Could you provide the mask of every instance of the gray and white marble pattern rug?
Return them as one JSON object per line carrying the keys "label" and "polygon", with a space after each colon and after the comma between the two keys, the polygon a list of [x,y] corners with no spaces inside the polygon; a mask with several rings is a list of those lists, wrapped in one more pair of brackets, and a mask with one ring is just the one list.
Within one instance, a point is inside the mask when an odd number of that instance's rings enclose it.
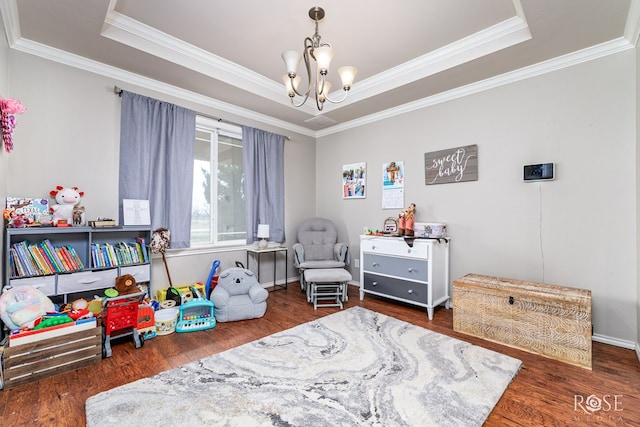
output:
{"label": "gray and white marble pattern rug", "polygon": [[97,426],[286,426],[481,426],[522,365],[519,360],[359,307],[353,307],[171,370],[103,392],[89,398],[86,403],[87,426]]}

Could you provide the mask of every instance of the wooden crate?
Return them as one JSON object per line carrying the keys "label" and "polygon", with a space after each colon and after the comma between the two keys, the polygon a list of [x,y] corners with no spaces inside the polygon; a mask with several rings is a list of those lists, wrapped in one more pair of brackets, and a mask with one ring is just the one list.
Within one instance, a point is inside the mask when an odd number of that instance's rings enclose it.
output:
{"label": "wooden crate", "polygon": [[453,281],[453,324],[454,330],[589,369],[592,367],[591,291],[581,289],[473,274],[469,274]]}
{"label": "wooden crate", "polygon": [[102,359],[102,326],[97,327],[14,347],[4,347],[4,388],[7,389],[57,374],[72,370],[96,363]]}

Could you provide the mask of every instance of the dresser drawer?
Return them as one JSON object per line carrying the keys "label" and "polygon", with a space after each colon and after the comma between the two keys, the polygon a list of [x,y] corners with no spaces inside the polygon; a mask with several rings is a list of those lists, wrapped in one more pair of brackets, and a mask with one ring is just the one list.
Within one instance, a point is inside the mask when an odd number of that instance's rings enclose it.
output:
{"label": "dresser drawer", "polygon": [[410,258],[402,258],[384,255],[365,253],[363,255],[363,263],[362,267],[365,272],[369,272],[394,276],[411,280],[423,281],[424,282],[428,281],[428,261]]}
{"label": "dresser drawer", "polygon": [[141,282],[146,282],[150,281],[150,264],[144,264],[142,265],[136,265],[121,267],[121,275],[127,274],[131,274],[139,284]]}
{"label": "dresser drawer", "polygon": [[405,257],[425,259],[429,259],[429,249],[431,242],[429,241],[417,239],[413,240],[413,246],[410,246],[403,238],[372,238],[370,239],[363,239],[361,242],[361,250],[364,252],[394,255]]}
{"label": "dresser drawer", "polygon": [[56,278],[53,274],[49,276],[44,276],[25,278],[16,279],[12,279],[9,281],[9,285],[15,288],[27,286],[33,287],[38,289],[44,294],[48,296],[55,295],[56,293]]}
{"label": "dresser drawer", "polygon": [[424,304],[428,304],[428,285],[424,283],[408,282],[400,279],[364,273],[364,287],[365,291],[371,291],[382,295]]}
{"label": "dresser drawer", "polygon": [[109,270],[90,271],[68,274],[63,274],[58,276],[58,293],[64,293],[81,292],[89,290],[109,288],[114,286],[118,271],[117,269],[107,269]]}

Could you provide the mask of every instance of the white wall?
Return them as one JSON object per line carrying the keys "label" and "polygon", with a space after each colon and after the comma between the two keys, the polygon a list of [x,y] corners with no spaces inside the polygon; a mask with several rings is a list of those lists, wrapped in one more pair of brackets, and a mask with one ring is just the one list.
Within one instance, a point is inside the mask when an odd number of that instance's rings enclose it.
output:
{"label": "white wall", "polygon": [[[128,90],[184,106],[205,114],[222,117],[229,121],[252,126],[290,136],[290,140],[285,143],[286,243],[289,247],[295,242],[295,229],[304,219],[315,214],[315,196],[311,190],[315,185],[315,141],[310,138],[216,111],[206,105],[196,105],[108,78],[15,51],[10,51],[8,68],[11,78],[10,87],[12,96],[19,98],[28,110],[20,118],[20,124],[15,134],[15,151],[10,155],[0,155],[6,163],[0,174],[0,180],[7,179],[7,195],[18,196],[46,197],[56,185],[77,186],[86,193],[82,203],[86,208],[88,220],[102,216],[118,218],[118,168],[120,113],[120,99],[114,94],[113,87],[117,85]],[[180,251],[168,251],[168,264],[174,286],[206,280],[213,260],[221,259],[223,269],[234,266],[235,261],[246,263],[245,250]],[[168,286],[168,279],[162,261],[154,262],[152,286],[155,289]],[[262,282],[273,280],[271,262],[266,262],[260,272],[265,275]],[[278,280],[284,279],[284,259],[278,269]],[[289,278],[297,273],[289,261]]]}
{"label": "white wall", "polygon": [[[635,113],[636,125],[636,208],[640,214],[640,173],[638,173],[640,166],[640,149],[637,148],[640,146],[640,52],[637,47],[635,50],[636,58],[636,67],[635,71],[636,81],[636,109]],[[640,227],[636,229],[636,246],[636,256],[636,278],[637,282],[636,299],[637,308],[636,317],[637,325],[636,352],[640,360],[640,275],[638,267],[640,264]]]}
{"label": "white wall", "polygon": [[[11,97],[9,92],[8,65],[7,67],[9,54],[8,44],[6,39],[3,21],[0,18],[0,32],[3,36],[0,36],[0,96],[7,98]],[[0,173],[0,200],[4,200],[6,196],[8,177],[7,173]],[[6,153],[3,146],[0,150],[0,170],[5,171],[7,170],[7,162],[10,154]],[[4,232],[0,237],[0,245],[4,248]]]}
{"label": "white wall", "polygon": [[[629,51],[498,88],[322,138],[317,142],[317,214],[334,219],[356,255],[359,248],[358,237],[364,227],[380,228],[387,217],[396,216],[399,210],[381,210],[381,164],[391,161],[405,161],[405,204],[417,203],[416,221],[447,222],[451,237],[451,278],[456,278],[472,272],[591,289],[593,298],[594,333],[634,343],[638,336],[637,312],[636,243],[635,52]],[[424,153],[471,144],[478,144],[479,181],[425,186]],[[340,171],[343,164],[367,161],[367,199],[342,200],[340,190]],[[557,178],[554,182],[522,183],[521,178],[523,163],[556,162]],[[353,276],[358,278],[358,270],[351,266]]]}

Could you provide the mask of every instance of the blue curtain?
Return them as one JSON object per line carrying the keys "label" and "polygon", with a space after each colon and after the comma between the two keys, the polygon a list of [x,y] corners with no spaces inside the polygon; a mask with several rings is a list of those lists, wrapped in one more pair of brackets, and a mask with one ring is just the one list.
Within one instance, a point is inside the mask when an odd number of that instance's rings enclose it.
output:
{"label": "blue curtain", "polygon": [[285,242],[284,205],[284,137],[276,134],[253,128],[242,126],[243,154],[243,168],[245,177],[247,244],[260,240],[256,237],[258,224],[269,224],[270,241]]}
{"label": "blue curtain", "polygon": [[191,210],[193,178],[195,129],[195,112],[178,106],[122,90],[120,150],[120,169],[119,190],[120,210],[122,219],[122,199],[149,200],[152,230],[163,228],[169,229],[171,234],[171,248],[188,248],[190,243]]}

